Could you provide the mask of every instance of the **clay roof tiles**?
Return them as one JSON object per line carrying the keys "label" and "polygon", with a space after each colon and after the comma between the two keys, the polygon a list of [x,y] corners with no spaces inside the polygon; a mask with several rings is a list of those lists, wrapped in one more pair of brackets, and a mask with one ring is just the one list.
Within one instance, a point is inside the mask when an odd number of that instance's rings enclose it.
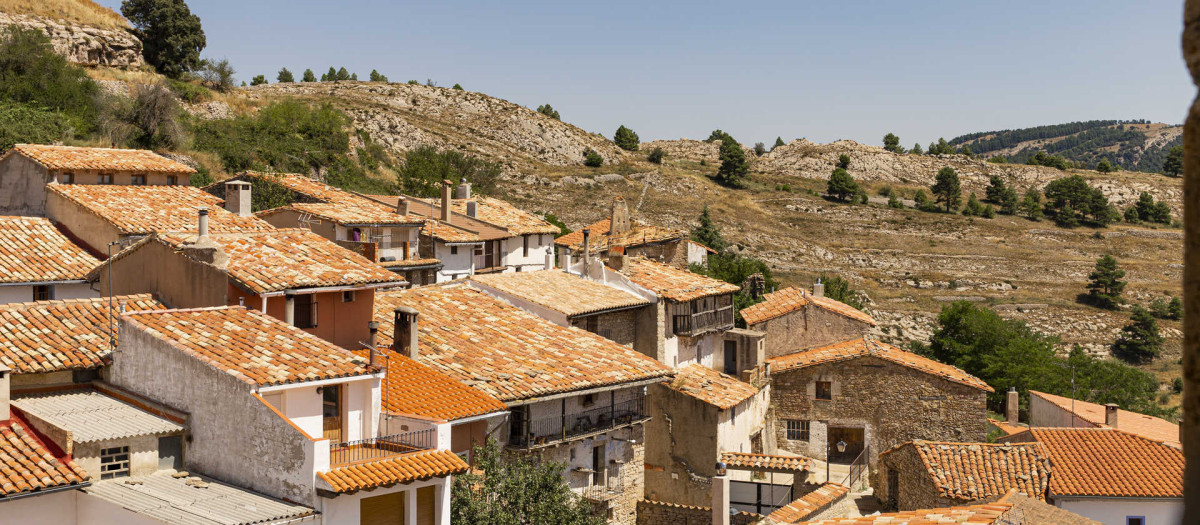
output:
{"label": "clay roof tiles", "polygon": [[[246,289],[256,294],[280,291],[290,289],[383,284],[404,284],[403,278],[355,253],[308,230],[300,229],[281,229],[264,232],[210,235],[212,242],[219,246],[228,259],[220,268]],[[178,249],[195,242],[196,234],[165,234],[160,239]]]}
{"label": "clay roof tiles", "polygon": [[494,397],[509,402],[560,393],[667,377],[672,371],[651,358],[595,334],[573,328],[562,327],[460,283],[449,283],[376,294],[375,320],[380,322],[380,346],[391,346],[394,327],[394,309],[403,305],[418,310],[419,347],[418,360]]}
{"label": "clay roof tiles", "polygon": [[33,217],[0,217],[0,283],[23,283],[82,280],[100,261],[72,242],[48,219]]}
{"label": "clay roof tiles", "polygon": [[[520,209],[508,202],[490,197],[475,197],[476,207],[476,213],[475,218],[504,228],[514,235],[539,234],[556,234],[560,232],[559,228],[551,224],[538,216]],[[452,210],[466,215],[468,199],[457,200],[452,200]]]}
{"label": "clay roof tiles", "polygon": [[422,227],[421,234],[428,236],[447,243],[478,243],[482,242],[486,239],[478,233],[433,219],[427,219],[424,226]]}
{"label": "clay roof tiles", "polygon": [[257,217],[265,217],[276,214],[289,209],[304,213],[342,225],[379,225],[384,226],[423,225],[427,219],[413,215],[398,215],[395,210],[362,198],[359,202],[345,203],[294,203],[288,206],[266,210],[256,213]]}
{"label": "clay roof tiles", "polygon": [[994,390],[982,380],[957,368],[901,349],[885,343],[864,339],[856,339],[767,359],[772,374],[777,374],[801,368],[843,361],[865,357],[874,357],[922,372],[940,377],[949,381],[990,392]]}
{"label": "clay roof tiles", "polygon": [[[449,421],[503,411],[507,408],[501,401],[479,390],[467,386],[445,373],[396,352],[387,352],[385,356],[386,376],[382,402],[383,410],[399,415],[408,415],[438,420]],[[367,349],[353,351],[365,359],[367,355]]]}
{"label": "clay roof tiles", "polygon": [[460,457],[448,450],[435,450],[406,454],[381,460],[365,462],[317,473],[318,477],[327,483],[337,492],[351,492],[379,487],[388,487],[401,483],[405,483],[465,473],[470,468]]}
{"label": "clay roof tiles", "polygon": [[269,231],[275,228],[254,216],[242,217],[223,209],[223,200],[194,187],[186,186],[147,186],[52,184],[47,186],[48,191],[59,195],[116,227],[121,235],[148,234],[154,232],[196,232],[198,228],[198,210],[206,207],[209,211],[209,228],[212,233]]}
{"label": "clay roof tiles", "polygon": [[315,180],[305,175],[285,173],[270,173],[254,171],[246,171],[238,174],[238,178],[247,178],[264,180],[273,182],[293,191],[327,203],[358,202],[363,199],[327,184]]}
{"label": "clay roof tiles", "polygon": [[125,171],[176,174],[191,174],[197,171],[186,165],[146,150],[24,144],[17,144],[5,156],[19,153],[35,161],[50,170],[80,170]]}
{"label": "clay roof tiles", "polygon": [[630,220],[630,231],[619,234],[611,234],[611,219],[604,219],[556,239],[554,244],[566,247],[576,252],[583,249],[583,229],[588,229],[590,233],[589,242],[589,251],[598,252],[606,250],[611,247],[623,246],[637,246],[659,242],[687,239],[688,235],[686,231],[677,229],[658,227],[634,220]]}
{"label": "clay roof tiles", "polygon": [[721,462],[725,463],[728,468],[738,470],[767,470],[782,471],[788,470],[798,472],[809,470],[812,466],[812,459],[805,457],[732,452],[725,452],[721,454]]}
{"label": "clay roof tiles", "polygon": [[1046,448],[1038,443],[997,444],[993,443],[954,443],[922,441],[918,440],[898,445],[882,454],[886,455],[907,447],[912,447],[922,462],[940,497],[964,501],[975,501],[991,496],[1003,495],[1011,489],[1031,497],[1044,500],[1051,468]]}
{"label": "clay roof tiles", "polygon": [[649,300],[624,290],[555,269],[539,271],[477,275],[471,277],[472,282],[497,290],[502,293],[520,298],[570,317],[604,311],[642,306],[650,304]]}
{"label": "clay roof tiles", "polygon": [[704,297],[734,293],[740,290],[739,286],[664,264],[648,260],[642,257],[629,257],[620,272],[636,284],[653,291],[660,296],[676,302],[685,302]]}
{"label": "clay roof tiles", "polygon": [[1183,479],[1184,455],[1180,449],[1127,432],[1108,428],[1035,428],[1029,429],[1032,436],[1048,450],[1053,470],[1049,483],[1051,496],[1138,497],[1179,498],[1183,497]]}
{"label": "clay roof tiles", "polygon": [[[1135,412],[1118,409],[1117,420],[1117,428],[1124,431],[1154,440],[1177,446],[1180,446],[1180,426],[1167,420]],[[1073,409],[1076,416],[1094,425],[1099,426],[1106,424],[1106,407],[1102,405],[1041,392],[1030,390],[1029,394],[1050,402],[1069,412]]]}
{"label": "clay roof tiles", "polygon": [[824,483],[813,491],[774,511],[768,517],[779,525],[793,524],[798,522],[845,496],[850,491],[847,487],[834,483]]}
{"label": "clay roof tiles", "polygon": [[763,301],[745,308],[741,312],[742,317],[746,322],[748,326],[757,324],[781,317],[812,305],[855,320],[875,326],[876,322],[871,316],[842,302],[826,297],[817,297],[801,289],[789,287],[763,295]]}
{"label": "clay roof tiles", "polygon": [[13,496],[33,493],[58,487],[81,484],[89,478],[88,473],[78,466],[69,456],[57,457],[36,437],[19,417],[12,417],[6,422],[0,422],[0,501]]}
{"label": "clay roof tiles", "polygon": [[371,374],[366,360],[311,334],[254,310],[241,307],[217,307],[181,310],[129,313],[122,315],[123,319],[191,356],[248,384],[265,386]]}
{"label": "clay roof tiles", "polygon": [[[16,303],[0,305],[0,363],[11,368],[14,374],[39,373],[95,368],[106,365],[110,354],[108,320],[110,303],[108,298],[95,298]],[[148,294],[125,296],[116,296],[111,303],[115,309],[123,305],[127,311],[142,311],[165,308]],[[117,315],[114,311],[113,324],[115,328]]]}
{"label": "clay roof tiles", "polygon": [[800,522],[805,525],[990,525],[1003,522],[998,521],[1012,507],[1011,503],[997,503],[990,504],[893,512],[857,517],[850,517]]}
{"label": "clay roof tiles", "polygon": [[723,410],[733,407],[757,394],[759,390],[751,385],[702,365],[696,364],[690,364],[677,371],[674,379],[666,384],[668,388],[694,398]]}

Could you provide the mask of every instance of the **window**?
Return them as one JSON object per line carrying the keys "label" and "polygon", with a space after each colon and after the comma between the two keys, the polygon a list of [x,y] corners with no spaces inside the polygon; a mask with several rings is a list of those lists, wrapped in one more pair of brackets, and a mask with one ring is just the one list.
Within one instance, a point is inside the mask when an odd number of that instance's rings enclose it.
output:
{"label": "window", "polygon": [[530,257],[530,235],[526,234],[528,235],[523,235],[523,257]]}
{"label": "window", "polygon": [[295,296],[294,313],[295,326],[302,329],[312,329],[317,327],[317,302],[314,294],[304,294]]}
{"label": "window", "polygon": [[458,247],[456,246],[451,246],[450,248],[450,252],[452,255],[456,255],[458,252]]}
{"label": "window", "polygon": [[54,299],[53,286],[51,285],[36,285],[32,287],[33,292],[32,297],[34,301],[46,301]]}
{"label": "window", "polygon": [[146,185],[146,174],[133,174],[131,177],[131,185]]}
{"label": "window", "polygon": [[171,185],[172,186],[177,185],[178,181],[177,176],[173,175],[168,175],[167,178],[167,185]]}
{"label": "window", "polygon": [[1128,516],[1126,520],[1126,525],[1145,525],[1145,516]]}
{"label": "window", "polygon": [[816,399],[821,400],[832,400],[832,383],[829,381],[817,381],[815,395]]}
{"label": "window", "polygon": [[595,394],[585,394],[582,399],[582,405],[585,407],[592,406],[595,402]]}
{"label": "window", "polygon": [[342,297],[343,302],[346,303],[355,302],[355,290],[350,290],[348,291],[344,291]]}
{"label": "window", "polygon": [[737,416],[737,407],[736,405],[732,407],[731,408],[731,422],[735,421]]}
{"label": "window", "polygon": [[100,469],[101,473],[101,479],[109,479],[120,476],[129,476],[129,450],[128,446],[101,449]]}
{"label": "window", "polygon": [[60,177],[60,183],[65,184],[70,184],[74,183],[74,173],[63,173]]}
{"label": "window", "polygon": [[809,441],[810,437],[810,421],[806,420],[786,420],[786,438],[790,440]]}
{"label": "window", "polygon": [[105,174],[103,173],[99,175],[99,184],[109,185],[113,184],[113,174]]}

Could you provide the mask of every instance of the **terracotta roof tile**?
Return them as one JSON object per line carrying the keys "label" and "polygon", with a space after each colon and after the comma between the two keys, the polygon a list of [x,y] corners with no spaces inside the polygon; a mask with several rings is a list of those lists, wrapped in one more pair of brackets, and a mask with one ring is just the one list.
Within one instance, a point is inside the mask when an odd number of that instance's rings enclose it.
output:
{"label": "terracotta roof tile", "polygon": [[[351,251],[308,230],[300,229],[281,229],[266,232],[210,235],[211,240],[222,249],[229,260],[219,267],[241,285],[255,294],[279,291],[291,288],[309,288],[393,283],[397,285],[405,284],[403,278]],[[178,249],[195,242],[196,234],[166,234],[161,236],[162,241]]]}
{"label": "terracotta roof tile", "polygon": [[436,450],[406,454],[391,458],[352,465],[317,473],[318,477],[327,483],[337,492],[351,492],[379,487],[389,487],[399,483],[407,483],[465,473],[470,468],[459,456],[447,450]]}
{"label": "terracotta roof tile", "polygon": [[89,170],[128,171],[152,173],[187,174],[196,173],[195,169],[157,154],[152,151],[106,148],[22,144],[17,144],[6,156],[17,153],[21,154],[52,170]]}
{"label": "terracotta roof tile", "polygon": [[392,209],[365,199],[361,199],[357,202],[335,203],[294,203],[288,206],[257,212],[256,216],[264,218],[288,210],[294,210],[300,213],[304,213],[345,226],[371,225],[390,226],[416,226],[423,225],[427,219],[414,215],[399,215]]}
{"label": "terracotta roof tile", "polygon": [[728,468],[738,470],[788,471],[799,472],[810,470],[812,466],[812,460],[806,457],[732,452],[725,452],[721,454],[721,462],[725,463]]}
{"label": "terracotta roof tile", "polygon": [[47,219],[34,217],[0,217],[0,283],[19,283],[82,280],[100,261],[72,242]]}
{"label": "terracotta roof tile", "polygon": [[376,293],[375,320],[380,322],[380,346],[391,347],[394,328],[394,309],[401,306],[412,307],[419,312],[419,361],[506,402],[559,393],[664,377],[672,371],[651,358],[599,336],[579,329],[562,327],[460,283]]}
{"label": "terracotta roof tile", "polygon": [[674,380],[667,384],[668,388],[689,396],[720,409],[725,410],[737,405],[757,394],[759,390],[751,385],[702,365],[696,364],[690,364],[677,371]]}
{"label": "terracotta roof tile", "polygon": [[280,173],[270,173],[254,171],[246,171],[238,174],[237,179],[258,179],[273,182],[293,191],[327,203],[360,202],[362,199],[350,193],[300,174]]}
{"label": "terracotta roof tile", "polygon": [[763,301],[741,310],[742,317],[749,326],[772,320],[813,305],[849,318],[875,326],[876,322],[871,316],[842,302],[826,297],[817,297],[799,288],[786,288],[763,295]]}
{"label": "terracotta roof tile", "polygon": [[[1117,428],[1124,431],[1154,440],[1177,446],[1180,446],[1180,426],[1175,423],[1159,418],[1125,410],[1118,409],[1117,420]],[[1106,425],[1106,407],[1102,405],[1041,392],[1030,390],[1029,394],[1051,402],[1069,413],[1074,406],[1074,413],[1080,418],[1096,426]]]}
{"label": "terracotta roof tile", "polygon": [[169,310],[123,314],[122,319],[216,369],[227,373],[248,384],[264,386],[370,374],[366,360],[320,338],[254,310],[242,307],[218,307],[181,310]]}
{"label": "terracotta roof tile", "polygon": [[421,267],[426,266],[432,267],[441,265],[442,261],[435,258],[424,258],[422,259],[412,259],[392,261],[382,261],[378,263],[381,266],[391,269],[396,268],[400,269]]}
{"label": "terracotta roof tile", "polygon": [[824,520],[799,522],[806,525],[993,525],[1011,508],[1011,503],[997,503],[990,504],[884,513],[858,517],[837,518]]}
{"label": "terracotta roof tile", "polygon": [[800,368],[866,357],[873,357],[881,359],[954,382],[990,392],[994,390],[982,380],[955,367],[909,352],[888,344],[871,340],[857,339],[768,359],[772,375]]}
{"label": "terracotta roof tile", "polygon": [[651,301],[630,292],[592,280],[569,274],[561,270],[555,269],[529,272],[501,273],[471,276],[471,282],[496,290],[504,294],[520,298],[570,317],[604,311],[649,305]]}
{"label": "terracotta roof tile", "polygon": [[991,496],[1003,495],[1011,489],[1031,497],[1044,500],[1051,468],[1047,450],[1039,443],[998,444],[994,443],[955,443],[918,441],[898,445],[884,452],[881,457],[905,448],[914,449],[941,497],[963,501],[975,501]]}
{"label": "terracotta roof tile", "polygon": [[[108,318],[110,302],[107,298],[31,302],[0,305],[0,363],[11,368],[14,374],[38,373],[95,368],[105,365],[109,358]],[[148,294],[113,297],[112,307],[118,308],[123,304],[127,311],[145,311],[165,308]],[[112,325],[116,326],[116,314]]]}
{"label": "terracotta roof tile", "polygon": [[59,195],[116,227],[122,235],[148,234],[152,232],[196,232],[198,228],[198,210],[206,207],[209,211],[209,228],[212,233],[268,231],[275,228],[254,216],[242,217],[223,209],[223,200],[194,187],[186,186],[147,186],[52,184],[47,186],[48,191]]}
{"label": "terracotta roof tile", "polygon": [[421,231],[422,235],[428,236],[447,243],[474,243],[483,242],[485,239],[476,232],[445,223],[434,219],[427,219]]}
{"label": "terracotta roof tile", "polygon": [[794,524],[842,498],[850,491],[847,487],[834,483],[824,483],[813,491],[781,508],[771,513],[768,517],[777,524],[781,525]]}
{"label": "terracotta roof tile", "polygon": [[57,457],[36,437],[19,417],[14,417],[5,422],[0,422],[0,500],[17,495],[33,493],[57,487],[81,484],[89,478],[88,474],[67,456]]}
{"label": "terracotta roof tile", "polygon": [[741,287],[665,264],[651,261],[642,257],[629,257],[620,272],[636,284],[653,291],[660,296],[673,301],[685,302],[704,297],[738,292]]}
{"label": "terracotta roof tile", "polygon": [[476,214],[475,218],[506,229],[514,235],[537,234],[556,234],[560,232],[559,228],[551,224],[538,216],[520,209],[503,200],[487,197],[476,197],[472,199],[456,199],[452,201],[452,210],[465,215],[467,210],[467,202],[471,200],[476,201]]}
{"label": "terracotta roof tile", "polygon": [[[383,362],[387,372],[382,404],[384,410],[399,415],[408,415],[448,421],[503,411],[507,408],[501,401],[479,390],[467,386],[447,374],[393,351],[384,349]],[[353,351],[357,355],[365,359],[369,356],[366,349]]]}
{"label": "terracotta roof tile", "polygon": [[555,245],[566,247],[573,251],[582,251],[583,245],[582,229],[588,229],[590,233],[589,242],[589,250],[593,252],[602,252],[612,247],[623,246],[637,246],[659,242],[688,239],[688,233],[683,230],[658,227],[634,220],[630,220],[630,231],[616,235],[611,235],[611,219],[604,219],[556,239]]}
{"label": "terracotta roof tile", "polygon": [[1035,428],[1029,429],[1033,437],[1047,448],[1053,471],[1050,478],[1051,496],[1150,497],[1179,498],[1183,496],[1184,453],[1177,448],[1130,433],[1108,428]]}

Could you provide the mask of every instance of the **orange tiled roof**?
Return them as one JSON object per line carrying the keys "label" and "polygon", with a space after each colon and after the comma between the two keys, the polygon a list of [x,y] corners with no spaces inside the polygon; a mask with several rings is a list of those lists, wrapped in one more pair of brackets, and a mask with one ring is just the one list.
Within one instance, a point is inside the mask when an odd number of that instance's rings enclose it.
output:
{"label": "orange tiled roof", "polygon": [[673,301],[685,302],[704,297],[738,292],[741,287],[665,264],[651,261],[643,257],[629,257],[620,272],[636,284],[653,291],[660,296]]}
{"label": "orange tiled roof", "polygon": [[466,215],[468,200],[474,200],[476,204],[476,214],[475,218],[504,228],[514,235],[539,234],[556,234],[560,232],[559,228],[551,224],[538,216],[520,209],[508,202],[498,199],[487,197],[476,197],[472,199],[458,199],[452,200],[452,211]]}
{"label": "orange tiled roof", "polygon": [[988,419],[987,422],[999,429],[1007,436],[1009,436],[1028,430],[1028,426],[1018,424],[1016,425],[1010,424],[1006,421],[1001,419]]}
{"label": "orange tiled roof", "polygon": [[[279,291],[291,288],[313,288],[337,286],[357,286],[389,283],[404,284],[403,278],[351,251],[308,230],[300,229],[280,229],[266,232],[210,235],[211,240],[222,249],[228,260],[219,267],[246,289],[256,294]],[[178,249],[197,240],[195,234],[166,234],[161,237],[162,241]]]}
{"label": "orange tiled roof", "polygon": [[1108,428],[1035,428],[1029,429],[1033,437],[1047,448],[1053,471],[1049,481],[1051,496],[1148,497],[1179,498],[1183,496],[1183,479],[1184,455],[1180,449],[1130,433]]}
{"label": "orange tiled roof", "polygon": [[721,456],[721,462],[725,463],[728,468],[738,470],[773,470],[778,471],[787,470],[798,472],[809,470],[812,466],[812,460],[806,457],[730,452],[723,452]]}
{"label": "orange tiled roof", "polygon": [[471,281],[509,295],[520,298],[570,317],[604,311],[648,305],[651,301],[627,291],[592,280],[569,274],[564,271],[555,269],[529,272],[502,273],[471,276]]}
{"label": "orange tiled roof", "polygon": [[757,394],[759,390],[751,385],[702,365],[692,363],[677,371],[674,380],[667,384],[668,388],[689,396],[720,409],[725,410],[737,405]]}
{"label": "orange tiled roof", "polygon": [[771,513],[768,517],[779,525],[793,524],[799,522],[819,510],[837,501],[848,493],[849,489],[842,485],[834,483],[824,483],[813,491],[781,508]]}
{"label": "orange tiled roof", "polygon": [[123,314],[123,319],[191,356],[248,384],[264,386],[370,374],[366,360],[311,334],[254,310],[242,307],[217,307],[180,310],[168,310]]}
{"label": "orange tiled roof", "polygon": [[427,219],[424,226],[422,227],[421,234],[427,236],[449,243],[474,243],[483,242],[484,238],[476,232],[453,226],[434,219]]}
{"label": "orange tiled roof", "polygon": [[21,283],[82,280],[100,261],[72,242],[47,219],[35,217],[0,217],[0,283]]}
{"label": "orange tiled roof", "polygon": [[611,235],[611,219],[604,219],[556,239],[554,244],[566,247],[573,251],[581,251],[583,247],[583,229],[590,230],[589,249],[592,253],[605,251],[611,247],[624,246],[637,246],[659,242],[688,239],[688,233],[682,230],[658,227],[634,220],[630,220],[630,231],[616,235]]}
{"label": "orange tiled roof", "polygon": [[1051,465],[1046,448],[1039,443],[958,443],[932,442],[918,440],[898,445],[884,452],[882,456],[910,447],[915,451],[938,490],[940,497],[965,501],[975,501],[991,496],[1002,495],[1014,488],[1021,494],[1044,500],[1050,474]]}
{"label": "orange tiled roof", "polygon": [[24,144],[18,144],[4,156],[19,153],[35,161],[50,170],[94,170],[178,174],[191,174],[197,171],[186,165],[146,150]]}
{"label": "orange tiled roof", "polygon": [[412,259],[392,261],[382,261],[378,263],[381,266],[391,269],[395,268],[397,269],[412,268],[424,266],[434,266],[442,264],[441,260],[434,258],[424,258],[422,259]]}
{"label": "orange tiled roof", "polygon": [[[497,399],[479,390],[466,386],[447,374],[393,351],[382,349],[385,354],[383,360],[387,373],[382,404],[384,410],[399,415],[410,415],[439,420],[449,421],[506,410],[505,405]],[[353,351],[365,360],[368,356],[367,349]]]}
{"label": "orange tiled roof", "polygon": [[804,525],[990,525],[994,524],[1012,508],[1012,504],[997,502],[990,504],[884,513],[858,517],[837,518],[824,520],[799,522]]}
{"label": "orange tiled roof", "polygon": [[365,200],[349,193],[301,174],[279,173],[269,173],[254,171],[246,171],[238,174],[237,178],[253,178],[270,181],[281,185],[288,189],[315,199],[329,203],[358,202]]}
{"label": "orange tiled roof", "polygon": [[579,329],[562,327],[460,283],[447,284],[376,293],[375,319],[380,322],[380,346],[391,347],[394,328],[394,309],[401,306],[412,307],[419,312],[419,361],[447,373],[462,382],[506,402],[553,394],[665,377],[672,371],[649,357],[599,336]]}
{"label": "orange tiled roof", "polygon": [[63,486],[81,484],[89,478],[88,473],[78,466],[69,456],[57,457],[30,431],[19,417],[15,416],[5,422],[0,422],[0,501],[13,496],[32,493]]}
{"label": "orange tiled roof", "polygon": [[209,208],[209,228],[212,233],[268,231],[275,228],[256,217],[242,217],[223,209],[223,200],[194,187],[186,186],[135,186],[113,185],[52,184],[47,186],[48,191],[59,195],[116,227],[121,235],[147,234],[153,232],[196,232],[198,227],[198,209]]}
{"label": "orange tiled roof", "polygon": [[817,297],[798,288],[789,287],[764,295],[763,301],[741,310],[742,317],[749,326],[775,319],[812,305],[870,325],[875,326],[876,322],[871,316],[842,302],[826,297]]}
{"label": "orange tiled roof", "polygon": [[[1117,420],[1117,428],[1121,430],[1154,440],[1178,446],[1180,442],[1180,426],[1175,423],[1159,418],[1125,410],[1118,409]],[[1073,405],[1076,416],[1094,425],[1099,426],[1106,424],[1106,407],[1102,405],[1041,392],[1030,390],[1030,395],[1039,397],[1056,405],[1069,413]]]}
{"label": "orange tiled roof", "polygon": [[395,210],[361,198],[359,202],[349,203],[294,203],[288,206],[266,210],[256,213],[260,217],[267,217],[290,209],[302,213],[307,213],[319,218],[338,224],[347,226],[368,225],[395,226],[414,225],[423,225],[426,219],[415,215],[398,215]]}
{"label": "orange tiled roof", "polygon": [[317,473],[318,477],[330,485],[335,492],[350,493],[360,490],[381,487],[389,487],[399,483],[407,483],[465,473],[470,468],[460,457],[448,450],[435,450],[406,454],[390,458],[351,465]]}
{"label": "orange tiled roof", "polygon": [[[11,368],[14,374],[39,373],[95,368],[105,365],[109,358],[108,320],[109,298],[95,298],[17,303],[0,305],[0,363]],[[116,296],[111,304],[119,309],[122,304],[127,311],[159,310],[165,307],[147,294],[126,296]],[[112,316],[114,328],[119,311]]]}
{"label": "orange tiled roof", "polygon": [[767,359],[772,373],[777,374],[800,368],[866,357],[873,357],[881,359],[954,382],[990,392],[994,390],[982,380],[955,367],[909,352],[888,344],[872,340],[856,339]]}

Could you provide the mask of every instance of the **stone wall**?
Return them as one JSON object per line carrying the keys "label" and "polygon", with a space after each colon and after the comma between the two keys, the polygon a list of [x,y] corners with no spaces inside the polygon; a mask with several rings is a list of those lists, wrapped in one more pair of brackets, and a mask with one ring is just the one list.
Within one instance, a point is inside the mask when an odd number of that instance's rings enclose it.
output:
{"label": "stone wall", "polygon": [[622,345],[633,347],[636,340],[636,332],[638,310],[626,310],[598,315],[598,335]]}
{"label": "stone wall", "polygon": [[[910,510],[968,504],[961,501],[952,502],[940,496],[925,466],[914,447],[904,446],[880,457],[877,473],[872,481],[875,495],[887,510]],[[891,494],[888,480],[894,471],[897,478],[897,494]],[[896,505],[891,505],[894,498]]]}
{"label": "stone wall", "polygon": [[648,387],[647,404],[648,414],[653,418],[646,424],[646,434],[649,438],[645,464],[645,495],[652,500],[693,505],[700,505],[711,502],[711,478],[715,473],[715,464],[719,458],[717,431],[720,422],[719,409],[695,398],[673,390],[662,384],[655,384]]}
{"label": "stone wall", "polygon": [[798,351],[860,338],[867,334],[871,327],[870,325],[810,304],[806,307],[781,317],[751,326],[750,329],[768,333],[765,339],[765,353],[767,358],[790,354]]}
{"label": "stone wall", "polygon": [[35,16],[0,13],[0,26],[17,25],[26,28],[39,29],[49,36],[54,52],[77,64],[91,66],[104,66],[120,68],[136,68],[145,65],[142,54],[142,42],[127,30],[70,24],[64,21]]}
{"label": "stone wall", "polygon": [[[648,500],[638,501],[636,525],[712,525],[712,511],[710,507],[679,505]],[[751,513],[742,512],[731,517],[730,521],[731,525],[749,525],[765,523],[762,517]]]}

